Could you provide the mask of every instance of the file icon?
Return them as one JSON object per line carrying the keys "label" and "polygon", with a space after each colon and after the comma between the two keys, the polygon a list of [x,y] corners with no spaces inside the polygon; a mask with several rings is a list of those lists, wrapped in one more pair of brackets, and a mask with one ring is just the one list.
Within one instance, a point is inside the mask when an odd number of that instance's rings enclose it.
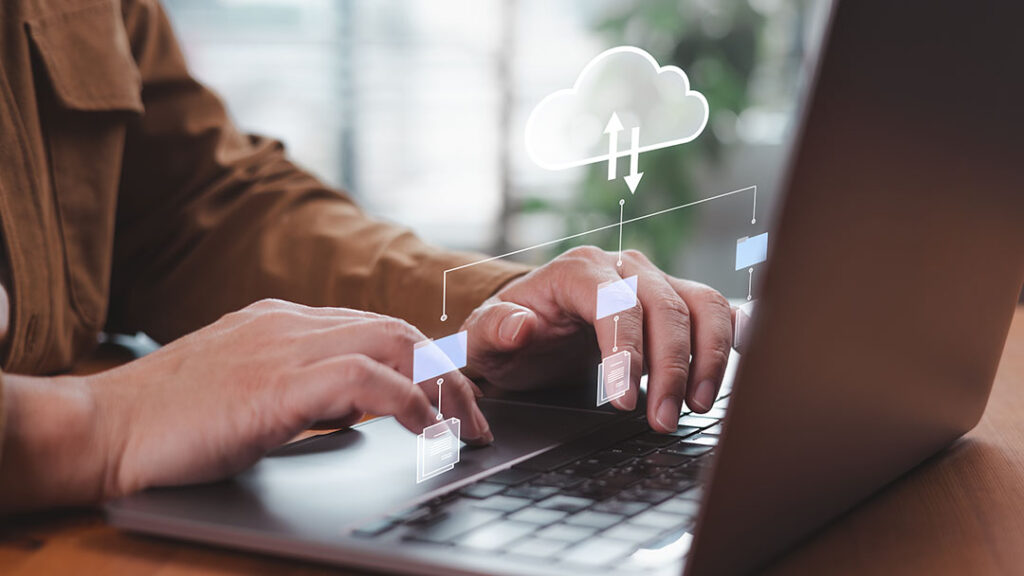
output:
{"label": "file icon", "polygon": [[425,428],[421,434],[417,436],[417,484],[453,469],[455,464],[459,462],[461,445],[460,436],[460,421],[456,418],[450,418]]}
{"label": "file icon", "polygon": [[768,233],[766,233],[751,237],[744,237],[737,240],[735,269],[740,270],[744,268],[748,268],[765,261],[767,257],[768,237]]}
{"label": "file icon", "polygon": [[630,384],[630,353],[624,350],[605,358],[599,366],[598,377],[597,406],[605,404],[624,395],[628,391]]}

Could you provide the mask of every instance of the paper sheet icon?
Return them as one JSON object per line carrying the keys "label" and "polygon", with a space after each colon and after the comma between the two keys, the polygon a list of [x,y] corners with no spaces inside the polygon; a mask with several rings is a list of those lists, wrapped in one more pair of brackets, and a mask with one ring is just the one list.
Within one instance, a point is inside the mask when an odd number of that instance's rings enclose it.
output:
{"label": "paper sheet icon", "polygon": [[624,395],[628,391],[630,384],[630,363],[631,357],[629,352],[624,350],[605,358],[599,366],[598,375],[597,406],[600,406]]}
{"label": "paper sheet icon", "polygon": [[768,237],[768,233],[766,233],[751,237],[744,237],[737,240],[735,269],[739,270],[750,267],[765,261],[767,257]]}
{"label": "paper sheet icon", "polygon": [[597,291],[597,310],[595,319],[600,319],[633,307],[637,304],[637,274],[627,278],[614,280],[600,284]]}
{"label": "paper sheet icon", "polygon": [[453,469],[455,464],[459,462],[461,445],[460,439],[460,421],[456,418],[450,418],[436,424],[426,427],[421,434],[417,436],[417,483],[418,483]]}
{"label": "paper sheet icon", "polygon": [[417,343],[414,347],[413,370],[413,381],[417,383],[440,376],[446,373],[465,367],[467,363],[467,346],[468,334],[465,330],[436,340],[428,340]]}

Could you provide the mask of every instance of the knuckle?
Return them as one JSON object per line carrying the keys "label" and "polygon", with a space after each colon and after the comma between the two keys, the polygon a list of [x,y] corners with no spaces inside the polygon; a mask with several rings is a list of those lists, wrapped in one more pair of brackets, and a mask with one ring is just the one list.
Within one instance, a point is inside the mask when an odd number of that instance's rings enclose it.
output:
{"label": "knuckle", "polygon": [[565,253],[565,256],[576,259],[586,260],[590,261],[595,260],[605,255],[604,251],[592,245],[585,245],[572,248]]}
{"label": "knuckle", "polygon": [[254,311],[264,311],[288,308],[290,306],[294,306],[294,304],[277,298],[264,298],[249,305],[244,309]]}
{"label": "knuckle", "polygon": [[360,354],[352,354],[343,357],[342,361],[344,373],[347,380],[359,384],[365,383],[374,372],[376,367],[376,362],[366,355]]}
{"label": "knuckle", "polygon": [[404,343],[412,343],[427,339],[422,333],[412,325],[404,320],[392,317],[383,317],[376,321],[378,328],[387,336],[396,340],[400,340]]}
{"label": "knuckle", "polygon": [[717,371],[723,370],[729,359],[729,352],[725,347],[720,344],[716,344],[703,351],[704,358],[703,359],[713,368]]}
{"label": "knuckle", "polygon": [[638,250],[634,249],[627,249],[623,251],[623,259],[626,260],[647,264],[649,261],[647,257],[643,253]]}

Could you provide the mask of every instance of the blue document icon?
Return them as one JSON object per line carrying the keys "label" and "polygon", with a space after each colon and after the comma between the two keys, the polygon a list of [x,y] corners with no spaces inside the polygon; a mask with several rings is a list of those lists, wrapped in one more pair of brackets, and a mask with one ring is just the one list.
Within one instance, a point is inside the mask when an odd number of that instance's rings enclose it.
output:
{"label": "blue document icon", "polygon": [[429,340],[417,343],[414,348],[413,369],[413,382],[418,383],[464,367],[467,363],[467,349],[468,331],[464,331],[436,340]]}
{"label": "blue document icon", "polygon": [[767,257],[768,237],[768,232],[752,237],[744,237],[737,240],[736,255],[736,270],[740,270],[744,268],[748,268],[765,261]]}
{"label": "blue document icon", "polygon": [[600,284],[597,291],[597,309],[595,319],[599,319],[633,307],[637,304],[637,274],[627,278],[610,281]]}

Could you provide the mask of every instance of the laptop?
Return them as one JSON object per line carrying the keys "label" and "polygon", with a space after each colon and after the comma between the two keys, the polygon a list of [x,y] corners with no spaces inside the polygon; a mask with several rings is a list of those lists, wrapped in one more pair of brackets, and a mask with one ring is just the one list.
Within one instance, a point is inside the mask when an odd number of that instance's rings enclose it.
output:
{"label": "laptop", "polygon": [[983,413],[1024,277],[1024,78],[1013,61],[1024,5],[986,0],[967,7],[953,0],[841,0],[833,5],[786,174],[781,210],[770,228],[773,240],[747,347],[730,365],[729,381],[709,414],[681,413],[677,433],[663,436],[650,431],[642,414],[593,409],[592,389],[549,398],[492,396],[479,401],[497,440],[490,448],[463,448],[459,464],[449,473],[415,483],[414,436],[387,417],[285,446],[231,481],[183,488],[150,490],[108,504],[109,522],[127,530],[366,569],[418,574],[562,575],[567,574],[738,574],[756,570],[956,440],[975,425]]}

